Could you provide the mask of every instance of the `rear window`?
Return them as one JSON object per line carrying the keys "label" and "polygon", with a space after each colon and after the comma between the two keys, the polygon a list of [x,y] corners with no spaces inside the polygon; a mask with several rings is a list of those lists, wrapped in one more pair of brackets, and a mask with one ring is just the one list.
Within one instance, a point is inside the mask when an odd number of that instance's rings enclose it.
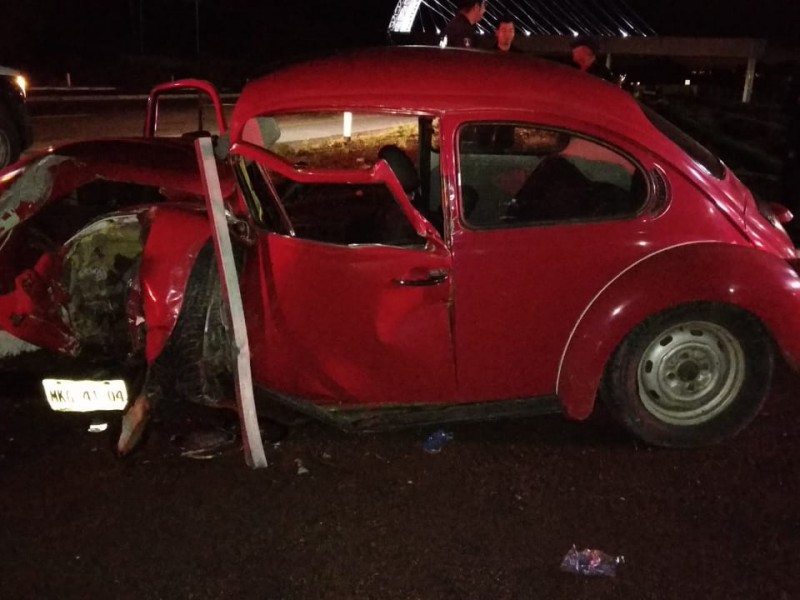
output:
{"label": "rear window", "polygon": [[646,106],[640,105],[645,115],[655,127],[681,148],[695,161],[710,174],[717,179],[723,179],[725,174],[725,168],[723,164],[714,154],[681,130],[676,126],[654,111]]}

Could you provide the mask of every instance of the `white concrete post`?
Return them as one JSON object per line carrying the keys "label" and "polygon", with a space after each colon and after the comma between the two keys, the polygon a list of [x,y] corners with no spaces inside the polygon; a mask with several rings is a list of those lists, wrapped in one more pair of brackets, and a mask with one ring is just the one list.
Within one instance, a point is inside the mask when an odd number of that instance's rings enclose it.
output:
{"label": "white concrete post", "polygon": [[194,142],[205,192],[207,210],[212,222],[212,233],[215,245],[217,264],[221,279],[223,298],[230,314],[236,351],[236,365],[235,374],[237,403],[242,429],[244,453],[247,464],[254,468],[262,468],[268,466],[264,451],[257,418],[250,364],[250,352],[242,300],[225,210],[211,137],[202,137]]}

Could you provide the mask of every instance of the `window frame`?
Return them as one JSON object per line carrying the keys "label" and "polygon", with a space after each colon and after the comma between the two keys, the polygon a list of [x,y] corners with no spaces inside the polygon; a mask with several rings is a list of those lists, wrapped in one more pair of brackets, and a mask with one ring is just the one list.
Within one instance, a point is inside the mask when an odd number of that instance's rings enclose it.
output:
{"label": "window frame", "polygon": [[[305,184],[316,184],[384,185],[402,212],[404,216],[421,240],[420,246],[432,244],[437,247],[444,248],[445,244],[433,225],[414,209],[407,197],[397,176],[388,164],[382,160],[378,161],[369,169],[345,169],[299,168],[277,154],[257,145],[246,142],[240,142],[233,145],[230,152],[231,156],[242,160],[255,162],[261,168],[275,171],[290,180]],[[285,207],[274,186],[270,183],[272,199],[286,217],[291,231],[294,229]],[[249,201],[246,201],[251,220],[256,220]]]}

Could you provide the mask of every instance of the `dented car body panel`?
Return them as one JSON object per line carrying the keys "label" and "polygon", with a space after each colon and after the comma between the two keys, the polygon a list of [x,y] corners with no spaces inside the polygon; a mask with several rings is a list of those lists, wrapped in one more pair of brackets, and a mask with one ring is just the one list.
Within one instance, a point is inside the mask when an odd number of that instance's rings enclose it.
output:
{"label": "dented car body panel", "polygon": [[[450,253],[380,247],[357,248],[330,246],[278,236],[268,236],[258,243],[258,260],[245,272],[245,279],[256,273],[261,274],[259,295],[265,308],[261,318],[248,320],[251,340],[266,340],[254,348],[254,355],[264,352],[274,358],[268,361],[253,361],[255,382],[294,396],[332,405],[406,404],[411,397],[415,404],[457,401],[453,348],[450,331],[452,285],[448,282],[429,286],[402,285],[402,281],[421,281],[436,273],[450,272]],[[375,371],[384,374],[378,380],[374,376]]]}
{"label": "dented car body panel", "polygon": [[[384,408],[388,420],[400,410],[457,408],[458,417],[534,413],[557,404],[572,419],[590,415],[600,388],[629,363],[634,399],[672,428],[684,410],[658,404],[689,405],[685,431],[695,426],[707,440],[706,423],[747,391],[749,336],[775,343],[792,364],[800,364],[800,286],[793,247],[780,225],[716,157],[646,111],[622,90],[573,70],[526,57],[437,48],[388,48],[358,52],[286,68],[247,85],[234,109],[227,137],[217,141],[219,175],[236,253],[255,385],[313,414],[360,415],[367,409]],[[0,173],[0,328],[31,344],[73,356],[103,345],[104,324],[123,313],[133,350],[156,372],[172,361],[204,362],[202,373],[224,373],[226,322],[208,251],[210,231],[196,155],[189,141],[156,138],[158,110],[151,102],[143,139],[88,142],[66,146]],[[36,251],[39,214],[56,202],[83,207],[85,220],[73,218],[71,232],[44,236],[47,252]],[[354,116],[367,133],[331,132],[329,125]],[[217,95],[208,83],[188,82],[211,96],[221,132],[226,126]],[[728,314],[745,315],[753,336],[727,330]],[[84,298],[90,280],[103,281],[110,294]],[[656,389],[642,392],[656,363],[664,359]],[[642,342],[647,335],[690,351],[682,353]],[[178,81],[154,89],[155,95],[182,88]],[[663,322],[669,333],[659,337],[647,328]],[[113,297],[107,312],[90,309]]]}
{"label": "dented car body panel", "polygon": [[[141,317],[148,319],[147,355],[150,360],[157,355],[176,320],[188,273],[199,248],[211,236],[202,203],[202,189],[191,144],[165,140],[150,142],[142,140],[102,141],[73,144],[33,157],[8,169],[0,182],[0,262],[3,279],[0,297],[0,326],[16,338],[49,350],[77,357],[86,346],[97,350],[99,337],[113,345],[122,333],[117,318],[99,319],[97,306],[112,303],[115,317],[125,314],[129,284],[133,279],[144,292]],[[234,192],[231,178],[222,181],[228,196]],[[97,297],[87,300],[88,290],[98,291]],[[109,295],[113,286],[119,287],[112,302]]]}
{"label": "dented car body panel", "polygon": [[144,318],[147,324],[146,358],[150,363],[159,355],[177,320],[190,273],[200,249],[208,242],[210,235],[208,220],[202,207],[180,207],[169,206],[154,209],[148,214],[149,232],[143,253],[140,275]]}

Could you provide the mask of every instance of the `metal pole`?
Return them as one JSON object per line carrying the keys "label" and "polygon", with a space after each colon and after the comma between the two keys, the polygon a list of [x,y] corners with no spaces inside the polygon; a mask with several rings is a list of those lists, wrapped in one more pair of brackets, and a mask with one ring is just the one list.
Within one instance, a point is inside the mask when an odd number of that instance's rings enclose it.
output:
{"label": "metal pole", "polygon": [[749,103],[751,99],[754,85],[756,62],[756,57],[748,57],[747,64],[742,100],[743,103]]}

